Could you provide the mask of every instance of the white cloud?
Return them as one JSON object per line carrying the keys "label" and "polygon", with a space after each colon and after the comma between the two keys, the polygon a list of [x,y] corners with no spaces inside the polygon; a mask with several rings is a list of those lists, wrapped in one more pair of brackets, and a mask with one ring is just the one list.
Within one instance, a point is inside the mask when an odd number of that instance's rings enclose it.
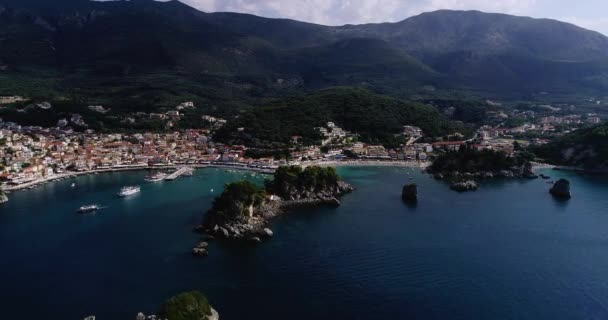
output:
{"label": "white cloud", "polygon": [[608,18],[583,18],[571,16],[569,17],[564,17],[557,19],[559,20],[571,23],[584,28],[591,30],[608,31]]}
{"label": "white cloud", "polygon": [[472,9],[493,12],[502,12],[516,14],[524,14],[537,0],[182,0],[199,9],[210,12],[221,11],[230,11],[250,13],[262,16],[288,18],[329,25],[353,24],[375,22],[398,21],[419,13],[441,9],[468,10]]}
{"label": "white cloud", "polygon": [[421,13],[442,9],[463,10],[475,10],[556,19],[569,22],[587,28],[608,34],[608,19],[601,15],[608,9],[607,0],[580,0],[576,3],[571,0],[179,0],[198,9],[208,12],[214,12],[223,11],[248,13],[266,17],[291,19],[329,25],[357,24],[379,22],[396,22]]}

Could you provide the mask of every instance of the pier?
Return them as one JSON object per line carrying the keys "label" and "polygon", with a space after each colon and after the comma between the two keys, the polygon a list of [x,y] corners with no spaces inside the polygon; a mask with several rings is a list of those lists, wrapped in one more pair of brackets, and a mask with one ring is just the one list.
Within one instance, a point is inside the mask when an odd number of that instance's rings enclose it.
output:
{"label": "pier", "polygon": [[192,171],[193,169],[190,167],[182,167],[180,168],[171,174],[166,177],[165,180],[170,181],[176,180],[176,179],[185,174]]}

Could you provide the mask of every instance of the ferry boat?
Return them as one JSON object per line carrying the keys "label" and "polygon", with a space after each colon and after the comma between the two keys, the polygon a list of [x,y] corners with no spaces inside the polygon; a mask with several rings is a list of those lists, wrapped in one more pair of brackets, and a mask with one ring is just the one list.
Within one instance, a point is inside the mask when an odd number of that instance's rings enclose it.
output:
{"label": "ferry boat", "polygon": [[164,180],[168,175],[165,173],[160,172],[146,178],[145,179],[146,182],[159,182]]}
{"label": "ferry boat", "polygon": [[77,211],[77,212],[82,214],[91,213],[98,211],[101,208],[97,205],[82,205]]}
{"label": "ferry boat", "polygon": [[139,186],[125,186],[127,187],[123,187],[118,194],[121,197],[125,197],[133,195],[140,192],[141,190]]}

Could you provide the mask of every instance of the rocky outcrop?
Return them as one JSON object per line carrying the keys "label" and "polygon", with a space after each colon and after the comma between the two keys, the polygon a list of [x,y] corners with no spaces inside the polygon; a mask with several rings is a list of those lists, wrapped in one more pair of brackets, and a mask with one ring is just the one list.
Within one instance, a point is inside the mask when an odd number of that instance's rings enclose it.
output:
{"label": "rocky outcrop", "polygon": [[429,168],[428,171],[437,180],[453,181],[472,180],[470,179],[478,180],[507,179],[512,179],[517,178],[522,179],[535,179],[539,176],[534,172],[532,164],[529,162],[525,162],[524,164],[507,169],[492,171],[464,172],[456,171],[436,172]]}
{"label": "rocky outcrop", "polygon": [[450,188],[455,191],[461,192],[465,192],[476,191],[479,187],[479,186],[475,181],[469,180],[470,181],[456,182],[450,185]]}
{"label": "rocky outcrop", "polygon": [[316,167],[303,170],[297,167],[281,167],[275,175],[275,179],[266,184],[266,189],[262,190],[257,187],[240,182],[227,185],[224,192],[216,200],[213,208],[208,211],[201,226],[194,229],[217,238],[257,243],[272,237],[273,233],[268,227],[272,219],[294,208],[324,206],[337,207],[341,205],[339,197],[354,190],[349,184],[339,179],[334,169],[320,168]]}
{"label": "rocky outcrop", "polygon": [[[158,316],[153,314],[147,315],[141,312],[139,312],[136,317],[136,320],[170,320]],[[211,314],[206,317],[207,318],[202,320],[218,320],[220,319],[219,314],[215,309],[211,308]],[[94,316],[93,319],[84,319],[87,320],[95,320]]]}
{"label": "rocky outcrop", "polygon": [[561,179],[556,182],[550,190],[550,192],[553,196],[557,198],[566,200],[571,198],[570,183],[567,179]]}
{"label": "rocky outcrop", "polygon": [[408,184],[410,185],[405,185],[402,190],[402,200],[409,203],[413,203],[417,202],[418,196],[418,188],[416,184]]}
{"label": "rocky outcrop", "polygon": [[192,253],[194,256],[203,257],[208,255],[208,243],[206,242],[200,242],[196,247],[192,249]]}
{"label": "rocky outcrop", "polygon": [[8,202],[9,200],[8,196],[5,193],[1,192],[0,193],[0,204]]}

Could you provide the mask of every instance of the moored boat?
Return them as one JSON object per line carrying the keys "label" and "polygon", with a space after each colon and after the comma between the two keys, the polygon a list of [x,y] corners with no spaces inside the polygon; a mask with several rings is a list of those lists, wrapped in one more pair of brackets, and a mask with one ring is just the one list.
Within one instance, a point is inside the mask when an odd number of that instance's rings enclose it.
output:
{"label": "moored boat", "polygon": [[147,182],[159,182],[164,180],[168,175],[165,173],[160,172],[145,178],[144,180]]}
{"label": "moored boat", "polygon": [[141,190],[139,186],[125,186],[127,187],[123,187],[118,194],[121,197],[125,197],[133,195],[140,192]]}

